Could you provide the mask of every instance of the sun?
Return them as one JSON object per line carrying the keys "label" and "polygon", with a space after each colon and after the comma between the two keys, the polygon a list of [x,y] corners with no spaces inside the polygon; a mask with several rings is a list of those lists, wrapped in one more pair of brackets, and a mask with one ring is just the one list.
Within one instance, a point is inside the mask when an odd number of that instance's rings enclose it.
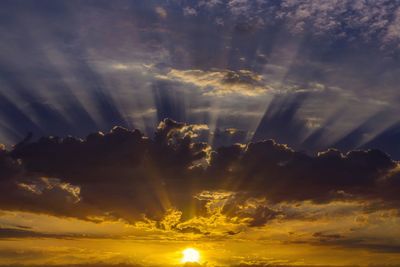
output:
{"label": "sun", "polygon": [[196,249],[190,248],[186,248],[186,249],[182,251],[183,256],[181,262],[184,263],[198,263],[200,259],[200,253]]}

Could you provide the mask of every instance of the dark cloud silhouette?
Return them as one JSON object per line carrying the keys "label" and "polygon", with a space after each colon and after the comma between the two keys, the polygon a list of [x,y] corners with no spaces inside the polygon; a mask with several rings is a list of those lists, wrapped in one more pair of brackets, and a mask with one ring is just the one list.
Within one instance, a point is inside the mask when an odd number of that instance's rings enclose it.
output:
{"label": "dark cloud silhouette", "polygon": [[[186,212],[188,204],[195,205],[199,215],[208,211],[201,205],[226,199],[222,212],[229,216],[250,217],[249,226],[261,226],[282,215],[281,211],[272,210],[265,202],[250,205],[248,201],[254,198],[266,198],[269,203],[309,201],[323,203],[342,199],[353,200],[380,201],[385,204],[375,208],[398,207],[400,201],[398,193],[400,178],[398,163],[379,150],[351,151],[345,154],[333,149],[311,156],[270,140],[243,145],[239,144],[218,148],[212,153],[208,144],[195,141],[198,125],[183,124],[166,118],[159,126],[153,138],[144,137],[139,131],[116,127],[106,134],[98,133],[91,134],[84,140],[73,138],[44,137],[34,142],[26,140],[10,151],[1,148],[0,155],[1,209],[20,210],[49,213],[59,216],[70,216],[89,220],[101,216],[133,222],[145,216],[158,220],[172,207],[183,211],[183,219],[194,215]],[[188,226],[180,231],[204,232]],[[231,193],[224,195],[214,193],[222,190]],[[194,197],[207,191],[202,197]]]}
{"label": "dark cloud silhouette", "polygon": [[310,200],[321,201],[335,197],[331,195],[341,190],[351,194],[361,194],[365,195],[372,194],[371,190],[375,190],[377,183],[382,176],[384,174],[396,167],[396,163],[390,159],[387,155],[377,150],[363,151],[352,151],[345,155],[335,150],[330,150],[320,153],[316,157],[293,151],[285,146],[276,144],[272,141],[266,141],[248,145],[240,163],[238,173],[240,173],[244,188],[257,188],[271,200]]}
{"label": "dark cloud silhouette", "polygon": [[51,238],[68,239],[85,237],[87,235],[69,234],[54,234],[38,232],[19,228],[0,228],[0,239],[7,239],[28,238]]}

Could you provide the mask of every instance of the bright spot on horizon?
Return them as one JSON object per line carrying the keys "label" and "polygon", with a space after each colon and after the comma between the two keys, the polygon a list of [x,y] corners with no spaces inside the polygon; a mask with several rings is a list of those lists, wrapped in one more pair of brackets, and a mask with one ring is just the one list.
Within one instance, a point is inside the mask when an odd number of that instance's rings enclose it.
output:
{"label": "bright spot on horizon", "polygon": [[198,263],[200,259],[200,254],[196,249],[190,248],[188,248],[182,251],[183,256],[181,262],[184,263]]}

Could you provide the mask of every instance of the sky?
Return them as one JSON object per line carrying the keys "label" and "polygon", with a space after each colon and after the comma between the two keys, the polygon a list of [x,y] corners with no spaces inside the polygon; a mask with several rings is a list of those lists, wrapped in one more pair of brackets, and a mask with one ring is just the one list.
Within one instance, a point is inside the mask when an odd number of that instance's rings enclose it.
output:
{"label": "sky", "polygon": [[[56,266],[61,267],[209,266],[356,267],[395,267],[400,266],[400,79],[400,0],[117,0],[1,0],[0,8],[0,267]],[[200,259],[191,263],[182,261],[182,253],[187,247],[199,251]]]}

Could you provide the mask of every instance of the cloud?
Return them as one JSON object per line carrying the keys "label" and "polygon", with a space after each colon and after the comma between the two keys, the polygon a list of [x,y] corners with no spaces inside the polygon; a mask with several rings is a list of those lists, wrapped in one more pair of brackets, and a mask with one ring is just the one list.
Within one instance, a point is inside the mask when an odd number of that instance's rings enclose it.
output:
{"label": "cloud", "polygon": [[[132,227],[128,234],[134,236],[167,240],[209,240],[252,239],[285,242],[292,244],[311,244],[319,246],[354,248],[385,253],[396,252],[398,245],[388,233],[395,233],[400,216],[394,211],[400,207],[399,191],[400,177],[399,164],[383,152],[376,150],[358,150],[345,153],[332,149],[311,155],[296,151],[285,145],[269,140],[244,144],[237,144],[212,148],[206,143],[198,140],[208,140],[210,132],[208,125],[182,123],[166,119],[159,124],[153,137],[144,136],[140,131],[116,127],[107,133],[92,133],[84,139],[72,138],[43,137],[35,141],[28,138],[9,151],[2,148],[0,155],[0,210],[19,211],[85,220],[89,223],[116,222]],[[4,238],[81,238],[81,232],[77,231],[67,235],[56,232],[47,233],[35,228],[20,228],[7,219],[0,233]],[[88,238],[103,236],[89,233]],[[379,228],[392,229],[386,233]]]}
{"label": "cloud", "polygon": [[366,42],[371,42],[374,38],[378,38],[381,46],[391,44],[397,47],[399,42],[398,33],[398,3],[386,0],[382,0],[371,2],[346,0],[332,1],[320,1],[306,0],[298,1],[284,0],[275,2],[271,1],[255,1],[233,0],[228,2],[226,7],[232,15],[242,18],[249,19],[263,19],[267,21],[266,25],[278,23],[280,21],[285,23],[289,31],[295,34],[309,33],[315,36],[323,36],[333,40],[343,39],[351,42],[355,40]]}
{"label": "cloud", "polygon": [[[61,217],[74,217],[99,223],[106,220],[120,220],[133,225],[144,222],[146,229],[172,236],[186,233],[193,238],[241,238],[249,233],[260,238],[276,230],[286,237],[286,221],[306,228],[314,226],[303,242],[321,244],[312,233],[318,233],[325,239],[338,235],[344,236],[340,240],[324,242],[331,246],[353,246],[347,240],[369,239],[361,244],[373,244],[370,232],[382,237],[378,244],[386,246],[391,238],[376,229],[383,228],[399,232],[390,222],[397,222],[398,214],[392,211],[399,207],[399,186],[398,153],[398,110],[394,108],[380,117],[370,116],[387,106],[396,106],[398,98],[399,3],[391,0],[363,1],[340,0],[336,1],[287,1],[212,0],[208,1],[149,1],[127,4],[123,2],[48,2],[16,5],[9,1],[1,4],[8,16],[3,16],[0,29],[2,35],[0,71],[2,75],[0,98],[1,133],[10,144],[32,130],[36,136],[53,136],[25,142],[7,150],[0,145],[0,209],[24,211]],[[359,125],[363,126],[343,147],[348,153],[324,149]],[[315,90],[305,99],[280,98],[270,93],[289,94]],[[352,226],[352,236],[343,224],[340,229],[324,229],[340,223],[338,217]],[[315,92],[340,88],[341,97]],[[156,127],[156,121],[166,117],[191,123],[187,124],[166,120]],[[107,132],[114,125],[141,128],[142,132],[119,127]],[[313,155],[297,151],[304,148],[323,152]],[[383,124],[362,124],[368,117]],[[374,147],[381,148],[393,158],[375,150],[368,150]],[[251,144],[246,143],[255,131],[256,136]],[[56,138],[69,134],[75,137]],[[360,138],[368,142],[364,147]],[[271,138],[278,141],[263,141]]]}
{"label": "cloud", "polygon": [[160,18],[165,19],[167,18],[168,14],[166,9],[160,6],[156,6],[155,9],[154,9],[156,13]]}
{"label": "cloud", "polygon": [[[260,227],[273,221],[293,217],[288,210],[275,206],[281,203],[297,203],[305,201],[322,204],[340,200],[382,203],[371,209],[388,209],[399,206],[398,187],[400,174],[398,164],[383,152],[377,150],[353,151],[343,154],[337,150],[331,149],[312,156],[292,150],[286,145],[278,144],[271,140],[246,144],[239,144],[212,149],[207,143],[197,141],[205,133],[204,140],[209,133],[208,125],[184,124],[167,119],[161,122],[153,138],[144,137],[139,131],[115,127],[107,134],[99,133],[90,134],[86,139],[45,137],[33,142],[25,141],[10,151],[2,150],[0,156],[2,192],[0,209],[30,211],[91,220],[95,218],[122,219],[132,224],[146,218],[161,229],[202,234],[227,235],[240,232],[244,226]],[[210,220],[220,220],[219,228],[210,228]]]}
{"label": "cloud", "polygon": [[196,9],[195,9],[191,7],[187,6],[188,7],[184,7],[183,10],[184,16],[196,16],[197,14],[197,13]]}
{"label": "cloud", "polygon": [[[191,140],[207,127],[203,125],[188,125],[165,119],[160,125],[153,140],[145,137],[137,130],[131,131],[116,126],[109,134],[97,133],[91,134],[84,140],[69,137],[62,139],[54,137],[42,138],[36,142],[19,144],[13,152],[3,150],[1,160],[4,188],[7,192],[1,198],[15,201],[2,201],[2,209],[28,210],[89,219],[92,217],[101,216],[131,221],[139,219],[148,211],[150,217],[162,217],[165,211],[172,207],[168,198],[163,199],[163,195],[187,199],[193,197],[189,194],[178,195],[179,191],[189,187],[190,179],[184,180],[185,174],[190,172],[190,168],[207,164],[207,157],[210,147],[204,143],[192,143]],[[17,159],[26,158],[21,165]],[[136,205],[131,206],[132,200]]]}
{"label": "cloud", "polygon": [[337,192],[342,191],[351,194],[385,198],[385,192],[375,192],[381,189],[381,177],[397,167],[397,163],[393,161],[385,154],[377,150],[359,151],[352,151],[344,155],[335,149],[320,153],[316,156],[310,156],[294,151],[283,145],[277,144],[272,141],[264,141],[256,143],[249,144],[238,162],[234,162],[230,167],[238,170],[231,175],[242,182],[245,189],[247,185],[250,190],[258,191],[272,201],[310,200],[319,201],[334,199]]}
{"label": "cloud", "polygon": [[[63,239],[77,239],[87,237],[87,235],[83,234],[65,234],[47,233],[39,232],[25,229],[17,228],[1,228],[0,226],[0,240],[7,239],[12,239],[29,238],[27,239],[36,238],[45,238],[52,239],[50,238]],[[91,236],[94,237],[96,236]]]}
{"label": "cloud", "polygon": [[255,96],[262,95],[272,90],[272,89],[265,85],[263,81],[263,77],[260,75],[247,70],[240,70],[236,71],[226,70],[213,70],[209,71],[195,70],[181,70],[173,69],[164,76],[159,76],[159,78],[171,80],[193,85],[202,89],[204,95],[215,96],[221,96],[233,94],[248,96]]}

